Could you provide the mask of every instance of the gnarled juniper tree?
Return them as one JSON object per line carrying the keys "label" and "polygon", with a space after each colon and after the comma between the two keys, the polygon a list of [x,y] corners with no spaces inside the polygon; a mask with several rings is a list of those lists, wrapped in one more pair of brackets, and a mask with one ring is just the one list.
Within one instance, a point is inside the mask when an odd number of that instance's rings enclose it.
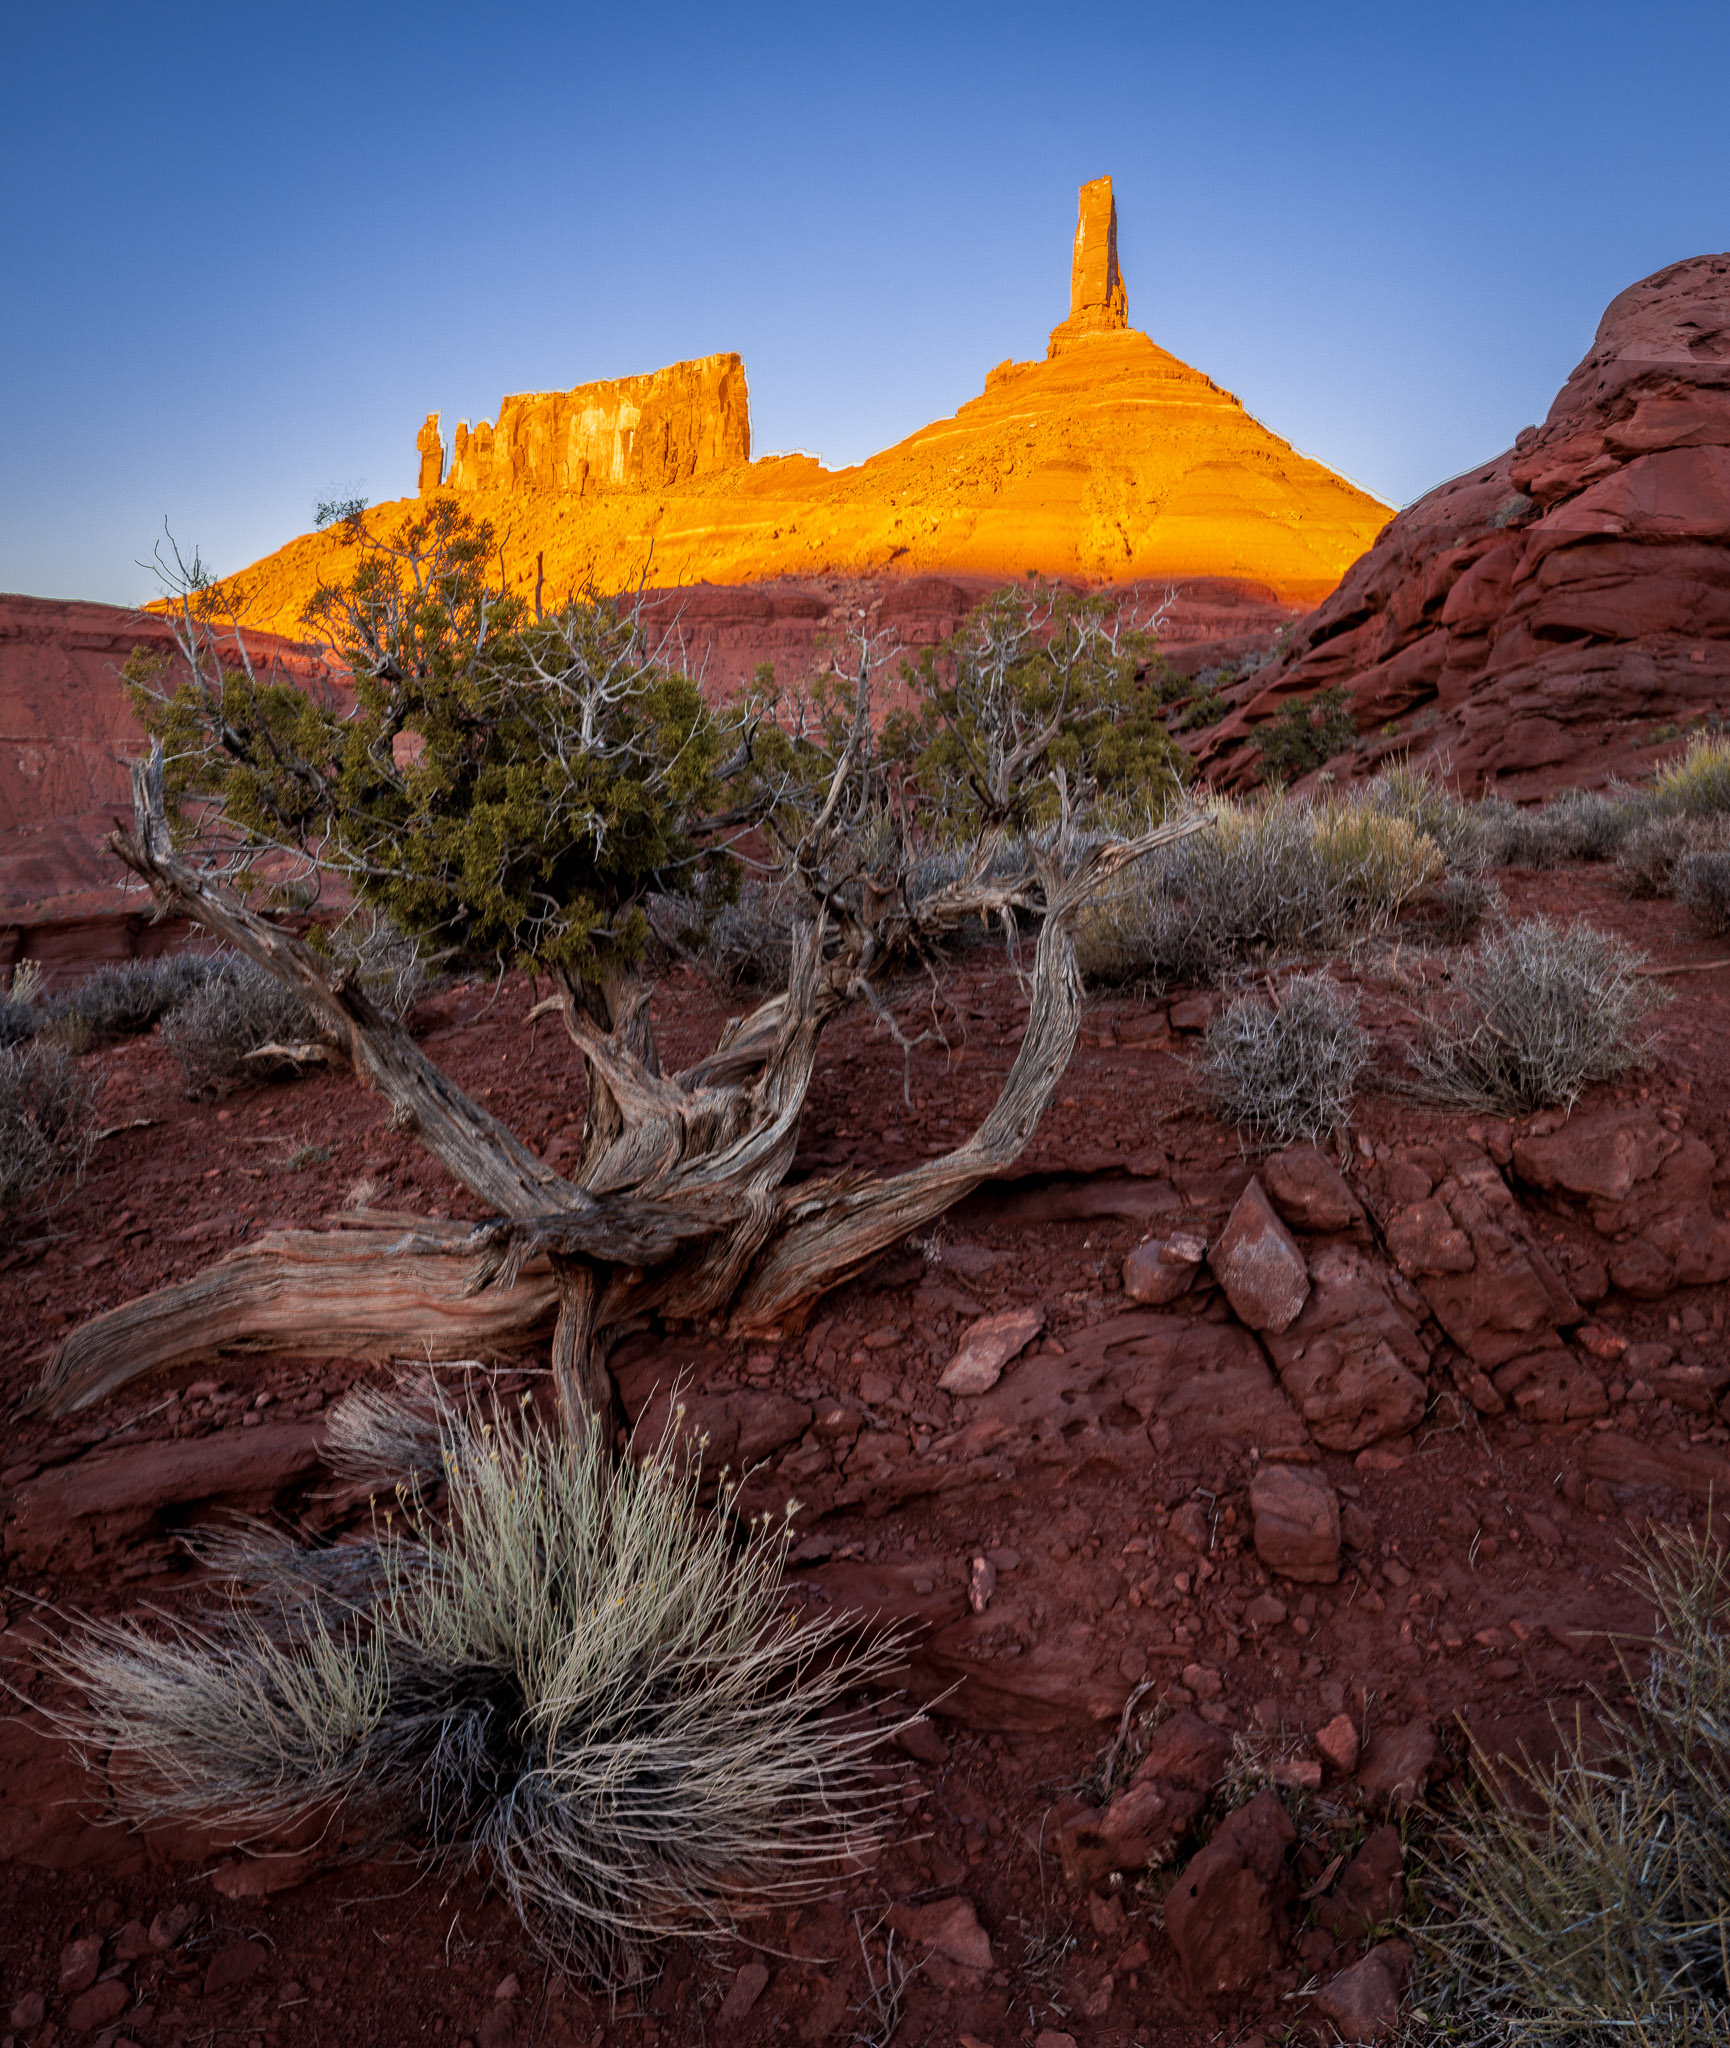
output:
{"label": "gnarled juniper tree", "polygon": [[[644,609],[584,594],[542,618],[492,580],[493,532],[441,498],[384,541],[356,529],[361,561],[346,586],[320,589],[307,613],[349,680],[325,697],[258,669],[198,569],[175,573],[176,663],[128,672],[152,752],[134,767],[135,824],[111,843],[167,912],[188,917],[295,988],[356,1074],[496,1220],[473,1229],[284,1234],[74,1331],[51,1360],[42,1398],[76,1407],[138,1373],[228,1345],[334,1352],[383,1337],[453,1357],[554,1313],[553,1362],[563,1413],[574,1428],[608,1407],[607,1337],[628,1320],[726,1319],[737,1332],[770,1332],[1021,1153],[1072,1053],[1082,997],[1070,931],[1080,907],[1126,865],[1199,822],[1182,811],[1175,755],[1138,676],[1152,646],[1108,604],[1058,593],[1005,592],[939,651],[886,687],[886,656],[866,637],[817,685],[781,699],[761,690],[717,706],[652,642]],[[969,919],[1038,926],[1027,1031],[996,1103],[964,1144],[905,1173],[785,1182],[822,1033],[832,1018],[938,951]],[[536,972],[585,1063],[589,1096],[577,1169],[563,1176],[461,1089],[319,949],[272,920],[266,898],[297,872],[302,888],[329,872],[457,969]],[[794,921],[786,988],[728,1024],[711,1054],[678,1074],[661,1070],[645,969],[655,905],[713,903],[745,847],[772,871]]]}

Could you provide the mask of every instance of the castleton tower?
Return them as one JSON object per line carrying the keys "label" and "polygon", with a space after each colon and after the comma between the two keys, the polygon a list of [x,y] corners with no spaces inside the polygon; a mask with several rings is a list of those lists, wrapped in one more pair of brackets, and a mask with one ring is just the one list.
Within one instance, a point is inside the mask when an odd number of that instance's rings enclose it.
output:
{"label": "castleton tower", "polygon": [[1128,328],[1127,297],[1118,262],[1116,205],[1109,175],[1081,185],[1072,261],[1070,311],[1067,319],[1052,330],[1048,344],[1048,359],[1068,343],[1080,337],[1122,331]]}

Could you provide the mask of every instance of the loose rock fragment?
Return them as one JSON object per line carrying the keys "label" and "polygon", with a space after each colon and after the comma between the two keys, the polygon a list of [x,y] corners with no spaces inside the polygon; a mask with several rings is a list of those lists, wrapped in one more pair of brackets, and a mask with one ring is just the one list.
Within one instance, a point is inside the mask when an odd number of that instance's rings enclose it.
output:
{"label": "loose rock fragment", "polygon": [[1238,1319],[1254,1330],[1280,1332],[1297,1318],[1309,1295],[1309,1277],[1302,1253],[1269,1201],[1258,1180],[1252,1177],[1233,1209],[1221,1236],[1209,1255],[1209,1263]]}
{"label": "loose rock fragment", "polygon": [[1254,1546],[1264,1565],[1288,1578],[1306,1583],[1333,1583],[1338,1579],[1341,1532],[1338,1500],[1330,1483],[1314,1468],[1269,1463],[1258,1470],[1250,1490]]}
{"label": "loose rock fragment", "polygon": [[1005,1311],[981,1318],[971,1325],[955,1357],[938,1381],[943,1390],[960,1395],[978,1395],[994,1386],[1007,1366],[1044,1328],[1045,1314],[1043,1306]]}

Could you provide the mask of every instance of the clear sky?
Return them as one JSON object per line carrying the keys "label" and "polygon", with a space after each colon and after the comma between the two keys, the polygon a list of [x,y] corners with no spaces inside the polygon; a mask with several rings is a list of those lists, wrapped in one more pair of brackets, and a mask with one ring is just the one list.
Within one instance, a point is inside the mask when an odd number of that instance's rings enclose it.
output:
{"label": "clear sky", "polygon": [[410,492],[423,414],[492,418],[501,392],[565,386],[727,348],[746,357],[757,451],[800,447],[852,462],[977,395],[991,364],[1037,355],[1065,307],[1076,185],[1113,175],[1131,322],[1232,390],[1273,430],[1396,504],[1498,451],[1545,409],[1615,292],[1673,259],[1730,246],[1730,6],[1714,4],[1229,4],[751,5],[241,4],[0,5],[0,390],[0,588],[128,602],[150,593],[139,566],[164,522],[226,572],[306,529],[318,498]]}

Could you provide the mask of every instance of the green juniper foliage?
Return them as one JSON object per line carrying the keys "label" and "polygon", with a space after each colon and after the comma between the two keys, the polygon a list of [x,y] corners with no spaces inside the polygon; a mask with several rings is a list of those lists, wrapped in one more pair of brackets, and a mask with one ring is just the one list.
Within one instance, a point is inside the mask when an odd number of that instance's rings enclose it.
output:
{"label": "green juniper foliage", "polygon": [[496,582],[494,531],[443,499],[384,539],[360,535],[361,561],[347,585],[321,587],[304,616],[331,643],[353,678],[353,706],[237,664],[199,662],[170,695],[156,666],[136,656],[127,673],[132,701],[148,733],[162,743],[181,828],[190,831],[214,799],[244,861],[270,848],[305,855],[343,874],[359,898],[463,969],[529,966],[600,984],[633,967],[649,935],[642,900],[703,857],[696,830],[718,796],[717,769],[731,737],[690,680],[651,660],[640,626],[624,606],[586,594],[539,620]]}
{"label": "green juniper foliage", "polygon": [[1338,685],[1319,691],[1309,698],[1293,701],[1254,735],[1254,743],[1260,755],[1264,774],[1271,783],[1284,784],[1320,767],[1351,744],[1357,733],[1346,687]]}
{"label": "green juniper foliage", "polygon": [[1158,814],[1181,792],[1184,758],[1164,723],[1163,670],[1152,633],[1123,620],[1102,598],[1011,587],[989,597],[950,639],[902,670],[910,705],[885,726],[885,747],[903,753],[916,786],[929,797],[941,795],[945,836],[968,837],[985,828],[1037,829],[1055,822],[1063,803],[1054,773],[1075,796]]}

